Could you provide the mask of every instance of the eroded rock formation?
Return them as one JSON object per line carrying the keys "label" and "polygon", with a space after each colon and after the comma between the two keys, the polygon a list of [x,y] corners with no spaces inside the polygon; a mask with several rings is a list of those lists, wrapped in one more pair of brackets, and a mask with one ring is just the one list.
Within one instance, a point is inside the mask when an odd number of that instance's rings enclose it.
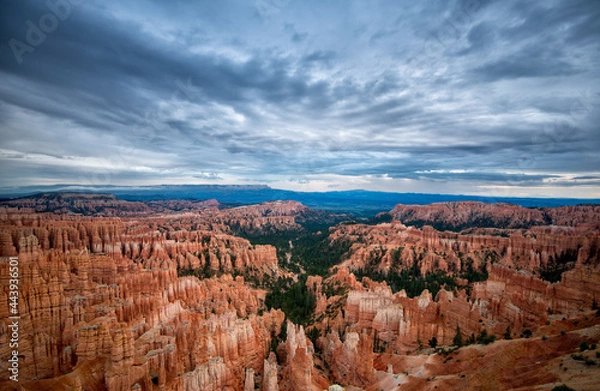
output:
{"label": "eroded rock formation", "polygon": [[[279,272],[274,248],[269,246],[253,246],[248,241],[228,235],[182,229],[168,233],[152,227],[155,222],[125,221],[115,219],[23,214],[9,210],[2,226],[2,257],[18,254],[20,287],[19,322],[20,385],[29,390],[51,389],[60,384],[89,389],[121,390],[134,388],[149,390],[156,386],[174,390],[202,390],[243,389],[246,372],[262,374],[272,337],[278,333],[285,317],[281,311],[264,311],[265,291],[250,288],[240,275],[234,279],[229,273],[217,278],[182,277],[182,271],[200,268],[251,275],[268,273],[275,275]],[[0,370],[7,374],[7,360],[10,354],[6,321],[0,324]],[[0,292],[0,317],[8,319],[8,292],[3,288]],[[8,267],[0,268],[1,286],[8,287]],[[81,376],[85,371],[92,371],[95,376]]]}
{"label": "eroded rock formation", "polygon": [[[51,389],[110,390],[248,390],[283,391],[336,389],[365,390],[494,389],[546,386],[568,381],[590,391],[600,380],[599,365],[579,363],[570,354],[583,354],[584,361],[593,358],[594,351],[579,353],[581,343],[600,344],[600,319],[593,310],[600,299],[599,227],[594,226],[598,208],[585,206],[539,210],[500,205],[492,207],[477,205],[432,206],[429,212],[413,208],[413,219],[471,225],[476,217],[494,216],[497,228],[469,228],[459,232],[441,232],[429,226],[408,227],[399,221],[375,225],[347,224],[330,229],[330,240],[352,242],[350,250],[328,276],[308,276],[306,286],[316,300],[315,313],[308,327],[285,323],[285,313],[264,308],[266,291],[248,284],[293,274],[279,269],[275,247],[255,245],[232,234],[237,231],[251,234],[302,230],[299,220],[313,213],[299,203],[285,202],[221,210],[213,203],[200,205],[172,201],[121,214],[109,212],[121,208],[113,199],[91,199],[106,217],[34,212],[38,205],[0,209],[0,256],[18,256],[20,284],[20,385],[27,390]],[[416,269],[421,276],[437,272],[456,278],[456,284],[433,295],[426,289],[411,298],[401,286],[390,287],[385,279],[357,278],[355,272],[384,276]],[[0,264],[0,318],[8,319],[8,268]],[[0,323],[0,373],[8,373],[8,330],[6,321]],[[502,340],[490,345],[473,344],[450,353],[458,335],[463,342],[481,336],[483,331]],[[562,262],[567,265],[554,283],[540,279],[540,270]],[[486,280],[471,283],[463,274],[469,270],[485,270]],[[398,217],[407,221],[407,207],[395,208]],[[566,377],[563,366],[583,375]],[[287,337],[274,347],[283,327]],[[12,389],[12,384],[1,383],[0,390]],[[451,217],[439,211],[453,210]],[[439,351],[428,346],[444,346]]]}
{"label": "eroded rock formation", "polygon": [[597,265],[600,261],[600,236],[597,231],[583,231],[566,227],[534,227],[529,230],[508,230],[500,232],[481,229],[474,233],[464,234],[437,231],[427,225],[421,229],[409,227],[397,222],[373,226],[359,224],[338,226],[332,233],[333,240],[350,240],[354,243],[349,256],[341,265],[353,271],[360,270],[371,272],[393,273],[416,266],[421,274],[439,271],[457,273],[471,268],[479,270],[486,265],[499,264],[518,270],[534,271],[564,258],[573,265]]}

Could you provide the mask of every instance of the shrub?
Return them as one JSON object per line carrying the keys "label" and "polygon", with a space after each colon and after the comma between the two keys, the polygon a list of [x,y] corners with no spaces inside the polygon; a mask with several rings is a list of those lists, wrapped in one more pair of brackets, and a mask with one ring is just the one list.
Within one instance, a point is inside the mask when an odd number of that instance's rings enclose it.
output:
{"label": "shrub", "polygon": [[587,342],[586,341],[582,341],[579,346],[580,350],[583,351],[590,349],[589,348],[589,346]]}
{"label": "shrub", "polygon": [[521,338],[530,338],[532,335],[532,331],[528,329],[524,329],[520,335]]}
{"label": "shrub", "polygon": [[435,336],[431,338],[428,342],[431,348],[436,348],[438,341],[437,343],[437,339]]}
{"label": "shrub", "polygon": [[552,391],[576,391],[571,388],[563,384],[564,385],[557,386],[552,389]]}
{"label": "shrub", "polygon": [[321,334],[320,330],[315,327],[311,327],[313,328],[307,330],[306,335],[311,341],[312,342],[315,347],[317,339],[321,336]]}
{"label": "shrub", "polygon": [[478,343],[486,345],[492,343],[496,340],[496,336],[494,334],[488,335],[487,330],[485,329],[483,330],[482,330],[477,338]]}
{"label": "shrub", "polygon": [[453,339],[453,344],[457,346],[462,346],[463,342],[461,331],[460,327],[457,324],[456,329],[456,333]]}
{"label": "shrub", "polygon": [[476,340],[475,335],[473,332],[470,337],[467,340],[466,344],[474,344]]}
{"label": "shrub", "polygon": [[539,268],[538,271],[541,279],[545,280],[552,283],[559,282],[561,281],[561,277],[564,272],[570,270],[574,267],[577,260],[578,253],[578,249],[570,249],[563,251],[558,257],[551,257],[547,264]]}
{"label": "shrub", "polygon": [[580,361],[585,361],[586,358],[581,354],[572,354],[571,357],[573,360]]}

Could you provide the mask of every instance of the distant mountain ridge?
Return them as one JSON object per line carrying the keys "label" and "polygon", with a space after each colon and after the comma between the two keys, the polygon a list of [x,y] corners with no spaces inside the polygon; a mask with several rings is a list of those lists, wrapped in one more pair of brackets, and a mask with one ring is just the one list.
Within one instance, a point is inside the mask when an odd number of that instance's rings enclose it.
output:
{"label": "distant mountain ridge", "polygon": [[379,212],[390,211],[399,204],[410,205],[425,205],[444,202],[475,201],[487,203],[509,203],[529,208],[534,207],[552,207],[585,204],[600,204],[600,199],[499,197],[441,194],[395,193],[359,190],[321,192],[299,192],[272,188],[265,185],[170,185],[148,186],[86,186],[64,185],[0,188],[0,197],[7,199],[51,192],[86,193],[110,193],[120,199],[134,202],[154,200],[205,200],[216,199],[220,204],[245,205],[280,200],[290,200],[297,201],[311,208],[342,212],[350,212],[358,215],[371,216]]}

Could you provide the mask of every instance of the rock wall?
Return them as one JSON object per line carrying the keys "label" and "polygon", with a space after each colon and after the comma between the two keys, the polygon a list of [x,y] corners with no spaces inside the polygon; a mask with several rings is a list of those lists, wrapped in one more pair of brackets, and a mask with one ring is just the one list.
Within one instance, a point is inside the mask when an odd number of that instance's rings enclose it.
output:
{"label": "rock wall", "polygon": [[584,231],[567,228],[535,227],[529,230],[509,230],[501,234],[493,230],[480,230],[472,234],[461,234],[449,232],[439,232],[428,226],[419,229],[394,222],[375,226],[358,224],[337,226],[331,235],[333,240],[350,240],[354,242],[349,257],[340,265],[354,271],[358,270],[387,273],[408,269],[417,264],[422,275],[436,271],[455,273],[463,271],[471,264],[473,268],[478,269],[487,264],[497,263],[515,269],[533,271],[554,262],[569,252],[577,265],[596,265],[600,263],[600,236],[598,231]]}
{"label": "rock wall", "polygon": [[529,228],[535,226],[544,226],[551,225],[575,227],[583,227],[587,229],[598,229],[600,222],[600,207],[596,205],[587,205],[569,206],[554,208],[525,208],[517,205],[502,203],[493,204],[478,202],[465,201],[461,202],[436,203],[427,205],[398,205],[389,213],[393,219],[407,224],[420,226],[425,225],[431,225],[439,229],[461,230],[466,228],[479,227],[508,228]]}

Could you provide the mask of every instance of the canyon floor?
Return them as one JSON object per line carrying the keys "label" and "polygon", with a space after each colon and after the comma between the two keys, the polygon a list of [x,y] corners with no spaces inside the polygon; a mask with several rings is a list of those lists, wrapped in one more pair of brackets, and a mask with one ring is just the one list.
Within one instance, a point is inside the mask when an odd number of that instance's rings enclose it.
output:
{"label": "canyon floor", "polygon": [[[126,201],[107,194],[50,193],[0,202],[0,390],[122,390],[149,391],[236,390],[293,391],[316,390],[381,391],[406,390],[599,390],[600,382],[600,205],[587,205],[541,208],[464,201],[423,205],[401,205],[369,218],[312,209],[292,200],[241,206],[223,205],[217,200],[160,200]],[[18,348],[18,382],[11,379],[11,359]],[[18,346],[11,345],[13,316],[18,315]],[[18,314],[12,305],[13,279],[18,279]]]}

